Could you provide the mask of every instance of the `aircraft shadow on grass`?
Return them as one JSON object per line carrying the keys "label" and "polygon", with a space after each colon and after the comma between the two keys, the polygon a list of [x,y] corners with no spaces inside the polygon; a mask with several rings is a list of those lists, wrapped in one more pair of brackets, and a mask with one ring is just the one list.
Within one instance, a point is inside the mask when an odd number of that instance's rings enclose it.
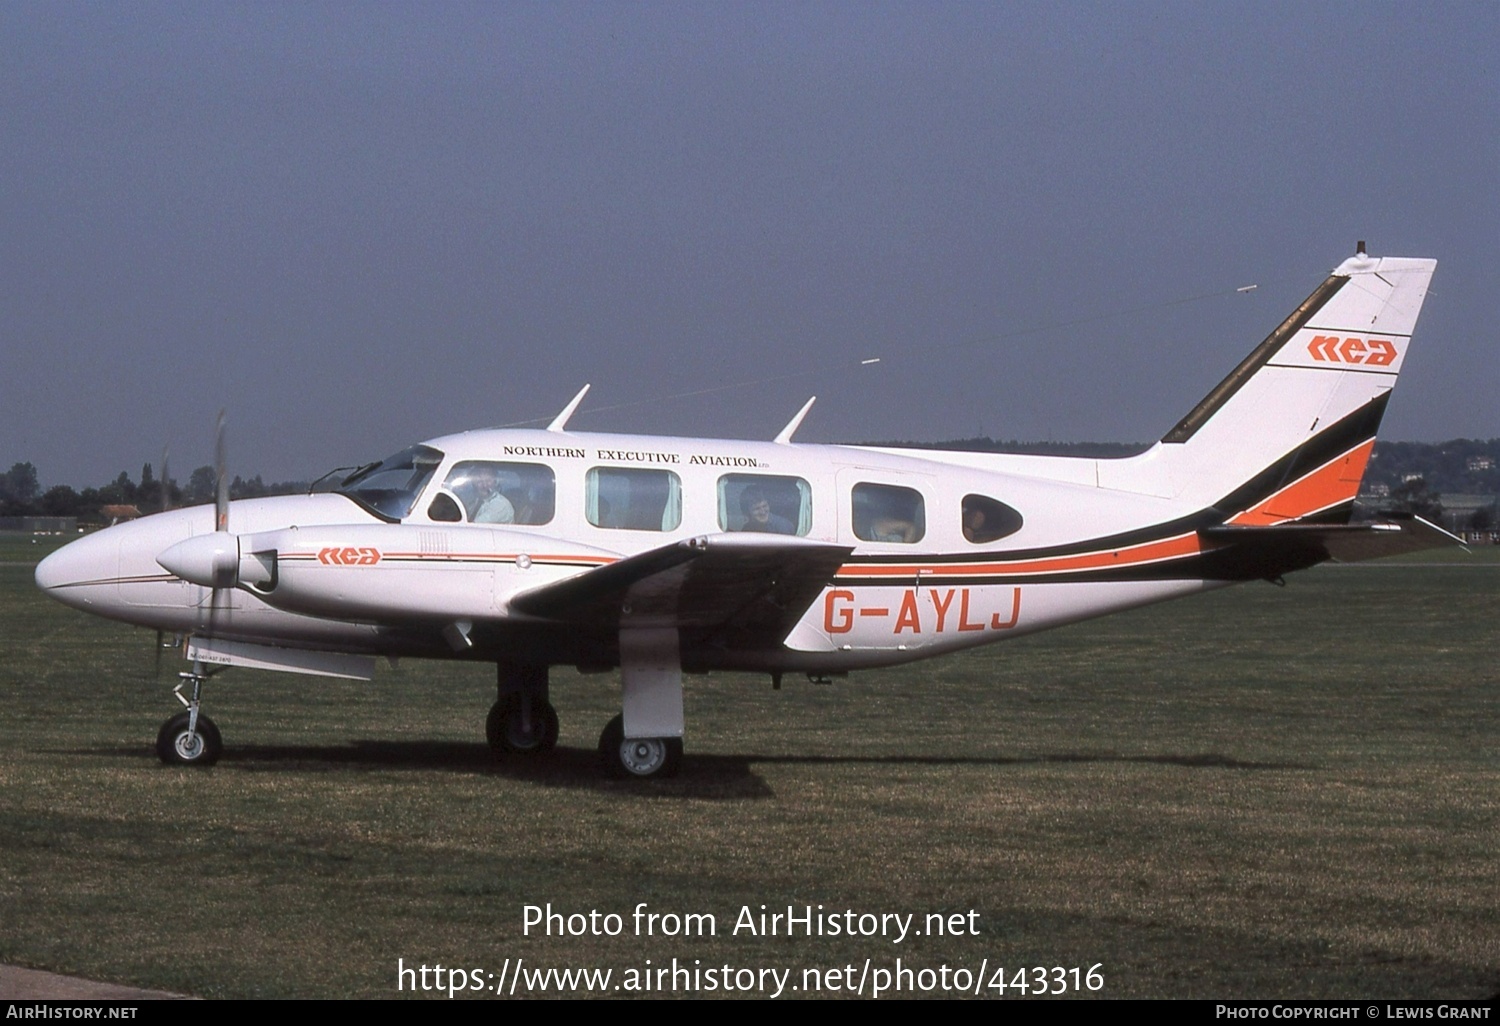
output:
{"label": "aircraft shadow on grass", "polygon": [[[221,765],[251,772],[277,771],[332,772],[342,769],[402,769],[490,775],[548,786],[606,792],[632,788],[642,782],[634,779],[601,780],[597,749],[558,746],[548,760],[496,759],[486,744],[435,740],[415,741],[357,740],[345,745],[244,745],[224,754]],[[1032,756],[824,755],[704,754],[663,792],[660,781],[649,792],[667,797],[740,799],[774,797],[775,792],[753,769],[758,764],[1018,767],[1054,763],[1131,763],[1172,765],[1190,768],[1245,770],[1317,770],[1310,764],[1243,760],[1217,753],[1130,755],[1115,753],[1050,753]],[[112,747],[48,752],[76,756],[153,758],[152,750],[134,747]]]}

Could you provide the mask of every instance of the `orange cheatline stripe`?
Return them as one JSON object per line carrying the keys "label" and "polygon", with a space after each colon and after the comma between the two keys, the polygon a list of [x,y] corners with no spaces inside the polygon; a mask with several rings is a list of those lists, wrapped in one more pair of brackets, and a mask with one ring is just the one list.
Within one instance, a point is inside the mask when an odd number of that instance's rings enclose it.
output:
{"label": "orange cheatline stripe", "polygon": [[[512,561],[521,553],[468,552],[447,552],[443,553],[423,552],[382,552],[382,558],[422,559],[444,560],[459,559],[489,560]],[[527,553],[533,561],[559,561],[582,562],[593,564],[604,564],[618,561],[617,557],[538,553]]]}
{"label": "orange cheatline stripe", "polygon": [[1230,524],[1259,526],[1275,524],[1299,518],[1352,499],[1357,495],[1359,486],[1375,443],[1372,438],[1281,489],[1259,504],[1238,514],[1229,520]]}
{"label": "orange cheatline stripe", "polygon": [[[381,552],[382,561],[392,559],[447,561],[456,560],[497,561],[509,562],[517,558],[518,553],[430,553],[408,552]],[[528,554],[534,562],[565,562],[596,566],[617,562],[620,557],[571,555],[565,554]],[[318,560],[317,552],[283,553],[281,558],[292,560]]]}
{"label": "orange cheatline stripe", "polygon": [[838,577],[910,577],[920,572],[922,577],[969,576],[977,574],[1016,575],[1043,572],[1063,572],[1128,566],[1199,554],[1212,546],[1205,545],[1195,531],[1160,541],[1145,543],[1114,550],[1061,557],[1000,562],[935,565],[917,563],[898,565],[846,565],[837,572]]}

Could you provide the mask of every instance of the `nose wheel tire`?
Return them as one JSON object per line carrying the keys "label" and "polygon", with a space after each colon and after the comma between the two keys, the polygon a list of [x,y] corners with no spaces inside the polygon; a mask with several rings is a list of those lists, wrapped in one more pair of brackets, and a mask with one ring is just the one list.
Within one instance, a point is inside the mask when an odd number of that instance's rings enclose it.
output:
{"label": "nose wheel tire", "polygon": [[211,766],[218,760],[222,752],[222,741],[220,733],[213,721],[201,713],[197,716],[196,729],[189,731],[190,713],[182,712],[165,721],[158,734],[156,748],[158,756],[163,763],[170,765],[195,766]]}
{"label": "nose wheel tire", "polygon": [[599,751],[602,768],[607,775],[624,778],[664,778],[676,776],[680,769],[683,752],[682,738],[624,738],[623,716],[616,716],[608,724],[600,736]]}
{"label": "nose wheel tire", "polygon": [[486,738],[493,754],[498,757],[505,755],[534,755],[549,752],[555,747],[559,732],[558,714],[548,702],[532,700],[529,719],[523,715],[521,698],[517,696],[495,702],[489,713],[486,723]]}

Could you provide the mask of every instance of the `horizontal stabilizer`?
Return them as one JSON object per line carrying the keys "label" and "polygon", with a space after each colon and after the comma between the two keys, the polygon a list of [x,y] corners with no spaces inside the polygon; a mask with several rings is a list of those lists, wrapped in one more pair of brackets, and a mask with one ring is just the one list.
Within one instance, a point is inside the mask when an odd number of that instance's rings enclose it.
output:
{"label": "horizontal stabilizer", "polygon": [[1217,552],[1220,561],[1253,568],[1256,576],[1268,576],[1313,565],[1330,559],[1347,563],[1463,544],[1462,539],[1413,514],[1389,514],[1390,520],[1378,523],[1344,525],[1332,524],[1286,524],[1267,526],[1220,525],[1201,529],[1199,533],[1204,540],[1222,546]]}
{"label": "horizontal stabilizer", "polygon": [[595,628],[656,627],[704,629],[732,647],[779,644],[852,552],[852,547],[769,534],[739,533],[702,536],[668,545],[514,596],[509,604],[512,611]]}

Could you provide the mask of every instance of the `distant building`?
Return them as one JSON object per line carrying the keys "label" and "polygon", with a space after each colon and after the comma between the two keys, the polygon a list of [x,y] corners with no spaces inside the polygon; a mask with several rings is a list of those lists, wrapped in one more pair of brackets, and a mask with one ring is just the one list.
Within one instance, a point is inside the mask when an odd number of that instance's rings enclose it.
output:
{"label": "distant building", "polygon": [[77,517],[25,516],[21,517],[0,517],[0,531],[11,531],[48,534],[67,533],[76,533],[78,529],[77,524]]}
{"label": "distant building", "polygon": [[134,505],[102,505],[100,509],[100,516],[112,525],[122,521],[137,519],[143,515],[140,509]]}
{"label": "distant building", "polygon": [[1475,514],[1482,510],[1487,510],[1490,515],[1487,521],[1492,524],[1500,520],[1495,515],[1500,496],[1477,494],[1445,493],[1440,497],[1443,508],[1443,526],[1454,533],[1464,534],[1469,531],[1475,522]]}
{"label": "distant building", "polygon": [[1467,469],[1472,472],[1492,470],[1495,468],[1495,460],[1491,457],[1482,455],[1471,457],[1467,460]]}

